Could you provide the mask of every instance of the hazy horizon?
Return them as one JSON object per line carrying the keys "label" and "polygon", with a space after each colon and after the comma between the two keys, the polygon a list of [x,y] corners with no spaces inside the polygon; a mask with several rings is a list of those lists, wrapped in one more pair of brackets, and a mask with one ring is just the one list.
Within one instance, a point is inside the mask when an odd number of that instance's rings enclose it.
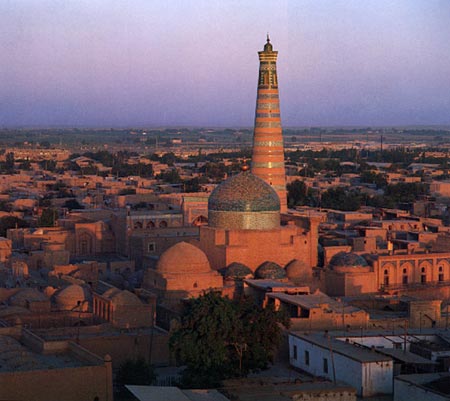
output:
{"label": "hazy horizon", "polygon": [[450,35],[450,2],[445,0],[377,1],[340,0],[280,1],[165,1],[161,0],[124,2],[108,0],[39,0],[4,0],[0,5],[0,127],[201,127],[253,127],[258,71],[258,51],[262,49],[268,30],[275,50],[279,51],[278,66],[282,123],[284,127],[336,127],[449,126],[450,122],[450,53],[447,46]]}

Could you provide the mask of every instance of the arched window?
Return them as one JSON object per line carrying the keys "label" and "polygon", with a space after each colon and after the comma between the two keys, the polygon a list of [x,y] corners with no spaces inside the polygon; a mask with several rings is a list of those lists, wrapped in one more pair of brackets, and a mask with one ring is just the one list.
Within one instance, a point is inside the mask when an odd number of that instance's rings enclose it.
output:
{"label": "arched window", "polygon": [[426,271],[425,267],[422,267],[421,270],[421,283],[424,284],[426,283]]}
{"label": "arched window", "polygon": [[137,221],[137,222],[134,223],[134,229],[142,229],[143,227],[142,222]]}
{"label": "arched window", "polygon": [[389,284],[389,272],[386,268],[386,270],[384,270],[384,279],[383,281],[385,286],[388,286]]}
{"label": "arched window", "polygon": [[443,282],[444,280],[443,266],[439,266],[439,270],[438,279],[439,282]]}
{"label": "arched window", "polygon": [[155,223],[153,221],[149,221],[146,226],[147,229],[155,228]]}
{"label": "arched window", "polygon": [[402,284],[406,285],[407,283],[408,285],[408,272],[406,268],[403,269]]}
{"label": "arched window", "polygon": [[159,223],[159,227],[162,228],[166,228],[168,225],[166,221],[162,221]]}

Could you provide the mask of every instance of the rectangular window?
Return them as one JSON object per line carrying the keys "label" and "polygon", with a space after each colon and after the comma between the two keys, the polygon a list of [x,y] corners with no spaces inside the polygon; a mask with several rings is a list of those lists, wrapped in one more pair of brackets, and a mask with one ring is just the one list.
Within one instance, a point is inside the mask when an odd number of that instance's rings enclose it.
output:
{"label": "rectangular window", "polygon": [[293,347],[293,359],[297,360],[297,347],[295,344]]}
{"label": "rectangular window", "polygon": [[323,372],[327,374],[328,374],[328,360],[327,358],[323,358]]}
{"label": "rectangular window", "polygon": [[148,242],[148,252],[155,252],[156,248],[156,244],[154,242],[150,242],[149,244]]}
{"label": "rectangular window", "polygon": [[310,352],[305,350],[304,356],[305,358],[305,365],[309,366],[310,362],[309,353]]}

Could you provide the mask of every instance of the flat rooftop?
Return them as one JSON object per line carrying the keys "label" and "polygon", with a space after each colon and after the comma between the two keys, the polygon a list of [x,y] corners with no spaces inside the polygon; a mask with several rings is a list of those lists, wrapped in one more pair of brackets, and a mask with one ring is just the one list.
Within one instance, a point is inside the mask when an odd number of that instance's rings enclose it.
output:
{"label": "flat rooftop", "polygon": [[342,355],[346,357],[362,363],[383,362],[393,361],[391,357],[383,355],[365,348],[342,341],[336,340],[321,333],[316,333],[306,334],[302,332],[290,332],[291,335],[327,350],[332,349],[333,353]]}
{"label": "flat rooftop", "polygon": [[13,337],[5,335],[0,335],[0,373],[7,372],[11,372],[37,370],[41,370],[79,367],[93,365],[87,362],[79,360],[69,351],[65,353],[51,354],[42,354],[36,353],[30,350]]}

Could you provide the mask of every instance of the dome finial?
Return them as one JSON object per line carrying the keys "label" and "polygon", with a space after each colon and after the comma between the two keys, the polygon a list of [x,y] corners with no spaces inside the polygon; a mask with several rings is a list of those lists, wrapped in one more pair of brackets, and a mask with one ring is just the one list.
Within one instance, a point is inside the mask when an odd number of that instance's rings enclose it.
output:
{"label": "dome finial", "polygon": [[267,34],[267,41],[265,45],[264,46],[264,51],[267,52],[272,52],[273,48],[271,43],[270,41],[270,37],[268,32]]}
{"label": "dome finial", "polygon": [[243,164],[241,166],[241,171],[243,172],[248,171],[250,167],[249,166],[247,163],[247,161],[244,157],[243,162]]}

